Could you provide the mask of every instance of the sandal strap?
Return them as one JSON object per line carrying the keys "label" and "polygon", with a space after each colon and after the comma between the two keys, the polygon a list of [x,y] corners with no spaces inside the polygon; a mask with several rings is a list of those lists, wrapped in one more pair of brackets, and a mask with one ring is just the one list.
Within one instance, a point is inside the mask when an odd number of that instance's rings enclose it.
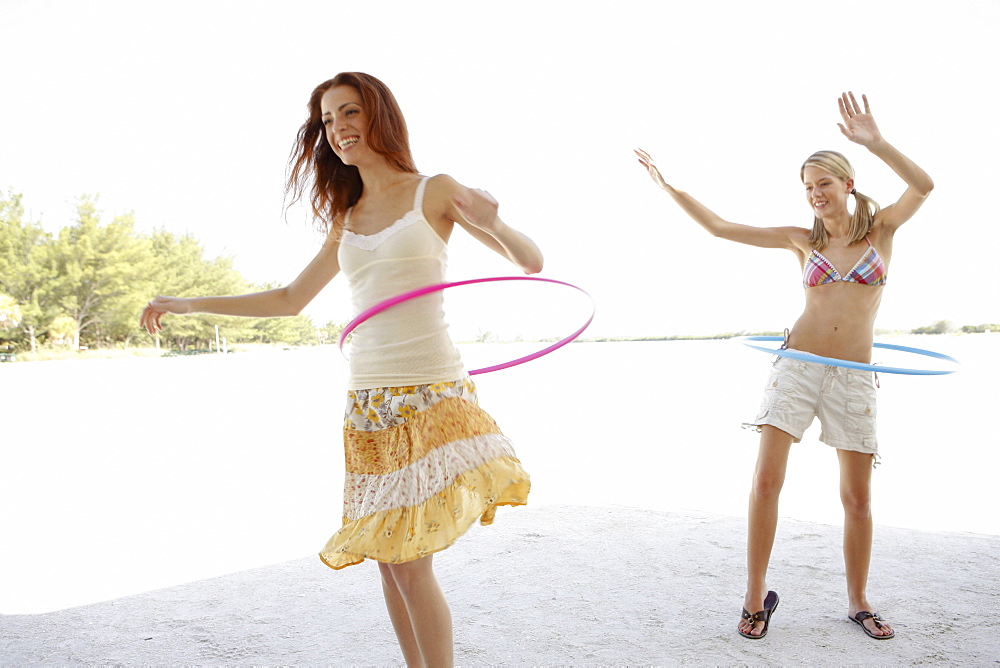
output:
{"label": "sandal strap", "polygon": [[877,629],[882,630],[884,619],[878,613],[874,613],[867,611],[861,611],[854,616],[856,620],[862,623],[868,619],[872,619]]}

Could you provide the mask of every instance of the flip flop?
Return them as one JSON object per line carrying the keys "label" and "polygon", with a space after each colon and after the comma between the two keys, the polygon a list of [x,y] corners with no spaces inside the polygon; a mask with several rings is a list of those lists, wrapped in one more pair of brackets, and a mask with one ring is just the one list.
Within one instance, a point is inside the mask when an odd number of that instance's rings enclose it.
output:
{"label": "flip flop", "polygon": [[880,640],[890,639],[895,636],[895,632],[891,631],[888,635],[875,635],[862,623],[869,618],[873,619],[875,624],[878,629],[882,629],[884,620],[879,614],[866,611],[860,611],[853,617],[848,618],[858,624],[869,637]]}
{"label": "flip flop", "polygon": [[779,601],[778,594],[774,591],[769,591],[764,601],[764,609],[752,615],[743,607],[741,618],[749,620],[752,625],[762,620],[763,624],[760,635],[754,635],[738,628],[738,633],[742,636],[749,639],[760,639],[765,637],[768,631],[769,623],[771,616],[777,608]]}

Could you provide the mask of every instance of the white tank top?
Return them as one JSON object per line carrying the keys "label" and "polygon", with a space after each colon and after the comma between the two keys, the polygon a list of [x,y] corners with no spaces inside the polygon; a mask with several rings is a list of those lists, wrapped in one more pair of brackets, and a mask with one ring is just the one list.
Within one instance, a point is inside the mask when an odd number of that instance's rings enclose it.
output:
{"label": "white tank top", "polygon": [[[348,388],[352,390],[419,385],[455,380],[466,376],[459,353],[449,336],[443,309],[443,292],[439,291],[401,303],[372,317],[357,327],[352,334]],[[374,235],[359,235],[349,231],[350,209],[345,216],[345,228],[338,251],[338,260],[350,286],[355,314],[391,297],[426,286],[444,282],[448,247],[425,219],[422,208],[424,190],[429,177],[424,177],[417,186],[412,209],[393,224]]]}

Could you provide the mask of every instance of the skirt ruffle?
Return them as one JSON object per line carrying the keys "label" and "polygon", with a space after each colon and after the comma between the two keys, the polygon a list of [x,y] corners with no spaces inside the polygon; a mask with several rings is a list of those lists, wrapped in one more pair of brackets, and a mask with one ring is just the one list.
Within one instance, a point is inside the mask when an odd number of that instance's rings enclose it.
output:
{"label": "skirt ruffle", "polygon": [[344,434],[346,464],[343,526],[330,540],[319,555],[325,564],[336,569],[359,563],[367,558],[390,564],[415,560],[448,547],[478,519],[482,525],[490,524],[499,505],[525,505],[531,483],[516,457],[511,444],[488,414],[477,406],[474,383],[467,379],[421,386],[360,390],[349,392]]}

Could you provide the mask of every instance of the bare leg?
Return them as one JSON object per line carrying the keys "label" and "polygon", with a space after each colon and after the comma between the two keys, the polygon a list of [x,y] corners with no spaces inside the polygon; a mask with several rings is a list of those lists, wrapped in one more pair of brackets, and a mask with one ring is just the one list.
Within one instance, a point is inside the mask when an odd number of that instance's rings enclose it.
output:
{"label": "bare leg", "polygon": [[[767,592],[766,574],[775,537],[778,514],[778,499],[784,481],[789,453],[793,437],[788,433],[769,425],[762,425],[761,438],[749,503],[747,551],[748,578],[744,606],[751,614],[762,610]],[[758,636],[763,629],[763,621],[752,625],[746,620],[740,619],[739,630]]]}
{"label": "bare leg", "polygon": [[[871,480],[873,455],[837,449],[840,466],[840,492],[845,515],[844,542],[844,553],[849,603],[849,614],[851,618],[860,611],[876,612],[870,604],[866,596],[866,589],[871,557],[873,528],[871,509]],[[872,619],[866,619],[863,624],[875,635],[891,635],[891,626],[883,622],[883,628],[879,630]]]}
{"label": "bare leg", "polygon": [[424,665],[413,631],[411,622],[403,598],[396,585],[388,564],[379,563],[383,591],[387,609],[405,661],[408,667],[423,667]]}
{"label": "bare leg", "polygon": [[432,570],[432,555],[417,560],[400,564],[379,564],[382,575],[386,604],[407,666],[414,668],[449,668],[454,664],[451,614],[447,603]]}

